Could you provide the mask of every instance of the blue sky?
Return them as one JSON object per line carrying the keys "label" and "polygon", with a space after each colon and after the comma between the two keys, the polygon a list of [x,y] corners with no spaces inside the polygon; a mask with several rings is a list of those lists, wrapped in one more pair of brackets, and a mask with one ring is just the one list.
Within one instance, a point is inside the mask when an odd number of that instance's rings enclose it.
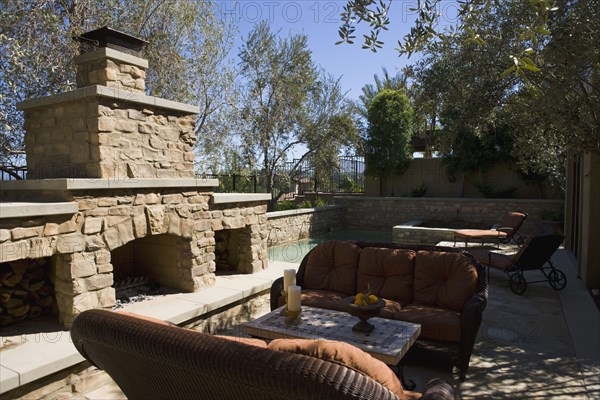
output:
{"label": "blue sky", "polygon": [[281,35],[304,33],[308,36],[308,42],[316,63],[335,76],[342,76],[342,84],[349,98],[354,99],[359,96],[364,85],[373,82],[373,74],[382,75],[382,67],[385,67],[392,76],[404,66],[417,60],[414,56],[408,61],[404,55],[401,59],[396,49],[398,41],[409,31],[415,16],[414,11],[408,10],[416,4],[416,0],[398,0],[392,3],[390,15],[391,24],[388,31],[384,31],[380,37],[386,44],[376,53],[361,48],[362,33],[367,33],[366,26],[357,32],[357,41],[352,45],[344,44],[334,45],[339,39],[340,13],[347,1],[313,0],[279,1],[270,0],[242,0],[238,2],[232,1],[222,1],[219,5],[227,18],[231,18],[239,25],[240,37],[236,43],[235,54],[242,37],[246,37],[255,24],[266,19],[274,30],[280,30]]}

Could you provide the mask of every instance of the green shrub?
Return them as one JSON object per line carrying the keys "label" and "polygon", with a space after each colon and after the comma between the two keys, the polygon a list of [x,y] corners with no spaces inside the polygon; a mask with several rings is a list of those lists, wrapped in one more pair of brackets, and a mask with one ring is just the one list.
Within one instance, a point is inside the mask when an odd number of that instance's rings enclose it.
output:
{"label": "green shrub", "polygon": [[427,187],[424,181],[417,187],[412,189],[410,192],[409,196],[412,197],[423,197],[426,195],[427,191]]}
{"label": "green shrub", "polygon": [[295,203],[295,202],[288,200],[284,200],[286,201],[280,201],[275,204],[275,211],[283,211],[290,210],[298,208]]}
{"label": "green shrub", "polygon": [[321,207],[329,205],[331,205],[331,203],[330,203],[323,198],[317,197],[313,203],[313,206],[316,207]]}
{"label": "green shrub", "polygon": [[302,202],[298,204],[297,203],[297,208],[312,208],[313,206],[311,202],[307,200],[306,200]]}
{"label": "green shrub", "polygon": [[478,182],[474,182],[473,184],[478,191],[486,198],[514,198],[515,192],[516,194],[517,188],[515,187],[511,187],[503,189],[496,190],[492,187],[490,183],[485,180]]}

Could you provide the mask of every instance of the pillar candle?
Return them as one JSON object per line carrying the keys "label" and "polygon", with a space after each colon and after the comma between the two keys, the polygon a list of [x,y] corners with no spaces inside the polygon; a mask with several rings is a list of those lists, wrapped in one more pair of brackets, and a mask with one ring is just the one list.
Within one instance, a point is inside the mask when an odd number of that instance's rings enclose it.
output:
{"label": "pillar candle", "polygon": [[287,291],[289,286],[297,284],[296,283],[296,271],[293,269],[285,269],[284,272],[284,281],[283,290]]}
{"label": "pillar candle", "polygon": [[300,311],[301,305],[301,287],[296,285],[292,285],[288,287],[288,310],[291,311]]}

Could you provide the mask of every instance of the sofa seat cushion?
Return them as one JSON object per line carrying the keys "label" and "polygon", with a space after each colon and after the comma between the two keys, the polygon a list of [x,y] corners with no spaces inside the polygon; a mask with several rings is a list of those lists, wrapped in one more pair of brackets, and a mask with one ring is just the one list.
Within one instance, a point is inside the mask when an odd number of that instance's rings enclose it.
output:
{"label": "sofa seat cushion", "polygon": [[357,278],[357,291],[366,291],[369,286],[372,293],[383,298],[397,301],[403,304],[408,304],[413,302],[413,286],[416,251],[408,249],[395,249],[371,247],[367,247],[361,251],[359,260]]}
{"label": "sofa seat cushion", "polygon": [[394,393],[401,399],[407,398],[399,380],[393,371],[381,361],[374,358],[369,354],[354,346],[344,342],[336,341],[304,339],[275,339],[269,343],[268,348],[272,350],[283,351],[305,355],[347,367],[348,368],[370,377],[384,386]]}
{"label": "sofa seat cushion", "polygon": [[478,276],[474,259],[466,254],[449,252],[421,250],[417,252],[415,263],[414,298],[413,303],[444,308],[458,311],[462,310],[466,301],[473,296],[476,289]]}
{"label": "sofa seat cushion", "polygon": [[346,294],[321,290],[302,289],[301,294],[301,304],[312,307],[341,311],[345,311],[346,307],[343,301],[344,298],[348,297]]}
{"label": "sofa seat cushion", "polygon": [[426,339],[453,342],[460,342],[461,338],[461,314],[455,311],[436,307],[412,304],[404,307],[397,313],[395,319],[410,322],[421,324],[421,331],[419,339]]}
{"label": "sofa seat cushion", "polygon": [[327,290],[346,294],[347,296],[355,294],[356,290],[356,280],[360,249],[359,247],[351,243],[342,241],[329,241],[321,244],[313,249],[309,254],[306,266],[303,288],[308,289]]}

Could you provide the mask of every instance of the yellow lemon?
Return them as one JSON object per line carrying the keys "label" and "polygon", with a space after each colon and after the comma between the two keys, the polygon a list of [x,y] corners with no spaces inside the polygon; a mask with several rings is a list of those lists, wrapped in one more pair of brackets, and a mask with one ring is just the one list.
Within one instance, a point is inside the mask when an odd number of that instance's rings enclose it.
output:
{"label": "yellow lemon", "polygon": [[359,293],[355,296],[354,303],[355,304],[360,305],[364,305],[365,303],[365,297],[363,293]]}
{"label": "yellow lemon", "polygon": [[367,297],[367,302],[370,304],[376,304],[378,301],[378,297],[372,294]]}

